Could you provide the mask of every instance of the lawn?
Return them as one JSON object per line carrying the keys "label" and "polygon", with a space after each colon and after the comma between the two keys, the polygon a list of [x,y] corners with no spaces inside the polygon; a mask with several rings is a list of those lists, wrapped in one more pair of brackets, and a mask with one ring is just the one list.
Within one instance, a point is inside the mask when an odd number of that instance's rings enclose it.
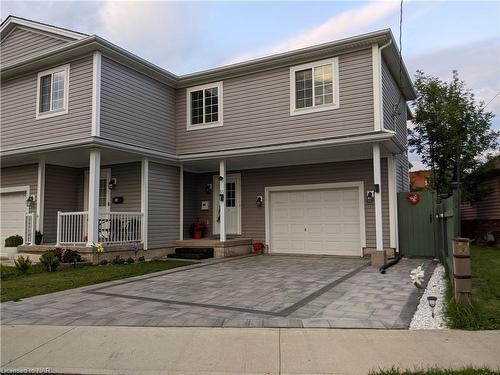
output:
{"label": "lawn", "polygon": [[33,265],[26,275],[20,275],[14,267],[1,266],[1,270],[0,301],[3,302],[20,299],[32,296],[45,294],[114,280],[127,278],[170,269],[192,264],[194,262],[170,260],[166,261],[159,260],[130,264],[97,266],[89,266],[78,268],[64,268],[56,272],[45,272],[40,265]]}
{"label": "lawn", "polygon": [[449,301],[446,312],[449,327],[456,329],[483,330],[495,330],[500,329],[500,249],[475,246],[471,246],[471,259],[473,291],[472,296],[473,301],[471,306],[457,305],[451,297],[452,295],[451,287],[449,288],[448,295]]}
{"label": "lawn", "polygon": [[498,371],[493,371],[488,369],[482,368],[484,369],[465,368],[465,369],[456,370],[448,369],[438,369],[418,370],[414,371],[410,370],[401,371],[396,369],[387,370],[383,370],[375,372],[371,372],[370,375],[491,375],[498,374]]}

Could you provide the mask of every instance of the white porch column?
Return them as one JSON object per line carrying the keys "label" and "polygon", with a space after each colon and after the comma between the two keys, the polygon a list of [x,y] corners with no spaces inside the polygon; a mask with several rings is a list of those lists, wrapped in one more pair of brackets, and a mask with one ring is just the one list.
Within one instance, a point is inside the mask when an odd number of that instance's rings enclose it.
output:
{"label": "white porch column", "polygon": [[39,160],[38,165],[37,195],[36,200],[37,200],[36,221],[36,229],[42,233],[43,233],[44,208],[44,201],[45,179],[45,160]]}
{"label": "white porch column", "polygon": [[147,158],[143,158],[141,164],[141,211],[143,215],[142,226],[142,231],[143,247],[146,251],[148,248],[148,206],[149,174],[149,161]]}
{"label": "white porch column", "polygon": [[226,240],[225,216],[225,208],[226,202],[225,204],[226,196],[225,198],[226,175],[226,164],[225,160],[220,160],[219,187],[220,197],[219,195],[220,215],[220,223],[219,221],[220,229],[219,231],[220,235],[220,241],[225,242]]}
{"label": "white porch column", "polygon": [[89,163],[88,186],[88,231],[87,246],[91,246],[92,243],[98,243],[98,229],[99,207],[99,192],[100,170],[100,159],[101,155],[99,149],[94,149],[90,151]]}
{"label": "white porch column", "polygon": [[[373,143],[373,168],[374,174],[375,196],[375,213],[376,235],[376,251],[383,251],[383,247],[382,208],[381,174],[380,153],[380,147],[379,143]],[[378,192],[377,189],[377,184],[378,186]]]}
{"label": "white porch column", "polygon": [[388,182],[389,204],[390,235],[390,247],[396,249],[396,251],[399,251],[398,246],[398,221],[397,198],[397,192],[396,169],[396,157],[393,155],[389,155],[387,161],[388,159]]}
{"label": "white porch column", "polygon": [[184,199],[184,169],[182,163],[180,166],[180,172],[179,191],[180,189],[179,196],[179,240],[183,240],[184,221],[184,217],[183,213],[184,209],[184,203],[183,205]]}

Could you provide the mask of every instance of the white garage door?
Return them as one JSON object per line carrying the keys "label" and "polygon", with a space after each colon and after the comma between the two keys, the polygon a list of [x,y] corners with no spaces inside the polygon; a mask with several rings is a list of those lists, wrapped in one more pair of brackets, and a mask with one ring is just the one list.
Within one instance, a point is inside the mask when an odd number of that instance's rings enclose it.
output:
{"label": "white garage door", "polygon": [[13,192],[11,193],[2,193],[0,196],[0,216],[1,214],[0,223],[0,247],[3,248],[5,239],[10,236],[18,234],[24,237],[24,221],[26,209],[26,192]]}
{"label": "white garage door", "polygon": [[309,190],[283,191],[271,191],[269,195],[270,203],[270,242],[271,252],[278,253],[292,253],[361,256],[360,216],[359,199],[359,191],[356,187],[352,188]]}

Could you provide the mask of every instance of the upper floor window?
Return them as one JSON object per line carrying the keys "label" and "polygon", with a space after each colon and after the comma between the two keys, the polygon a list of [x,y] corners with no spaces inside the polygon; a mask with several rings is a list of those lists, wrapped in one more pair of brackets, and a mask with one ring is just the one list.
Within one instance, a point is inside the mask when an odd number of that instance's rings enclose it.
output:
{"label": "upper floor window", "polygon": [[187,89],[187,130],[191,130],[222,126],[222,82],[215,83],[194,87]]}
{"label": "upper floor window", "polygon": [[69,64],[66,65],[38,73],[38,81],[37,88],[38,92],[37,97],[37,105],[36,118],[43,118],[68,113],[68,98],[69,76]]}
{"label": "upper floor window", "polygon": [[290,84],[291,94],[290,111],[291,115],[334,109],[339,107],[338,70],[338,57],[301,65],[290,68]]}

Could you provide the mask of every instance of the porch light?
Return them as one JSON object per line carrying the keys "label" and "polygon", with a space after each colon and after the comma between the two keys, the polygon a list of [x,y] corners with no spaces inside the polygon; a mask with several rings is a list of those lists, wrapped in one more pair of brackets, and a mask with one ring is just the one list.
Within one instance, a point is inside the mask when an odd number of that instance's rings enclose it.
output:
{"label": "porch light", "polygon": [[435,316],[434,313],[434,309],[436,305],[437,297],[433,296],[428,296],[427,298],[429,306],[431,307],[432,311],[432,318],[436,317]]}
{"label": "porch light", "polygon": [[256,205],[257,207],[261,207],[263,203],[263,197],[262,195],[258,195],[256,199]]}
{"label": "porch light", "polygon": [[222,176],[220,176],[218,177],[219,181],[223,181],[224,179],[224,177]]}
{"label": "porch light", "polygon": [[31,207],[31,206],[35,201],[36,199],[34,195],[30,195],[26,200],[26,205],[27,207]]}
{"label": "porch light", "polygon": [[115,187],[117,183],[117,179],[115,178],[111,178],[109,184],[108,183],[108,188],[111,190]]}
{"label": "porch light", "polygon": [[207,194],[211,194],[212,192],[212,184],[208,183],[210,184],[206,184],[205,187],[205,191]]}
{"label": "porch light", "polygon": [[374,191],[367,191],[366,195],[367,203],[373,203],[374,197]]}

